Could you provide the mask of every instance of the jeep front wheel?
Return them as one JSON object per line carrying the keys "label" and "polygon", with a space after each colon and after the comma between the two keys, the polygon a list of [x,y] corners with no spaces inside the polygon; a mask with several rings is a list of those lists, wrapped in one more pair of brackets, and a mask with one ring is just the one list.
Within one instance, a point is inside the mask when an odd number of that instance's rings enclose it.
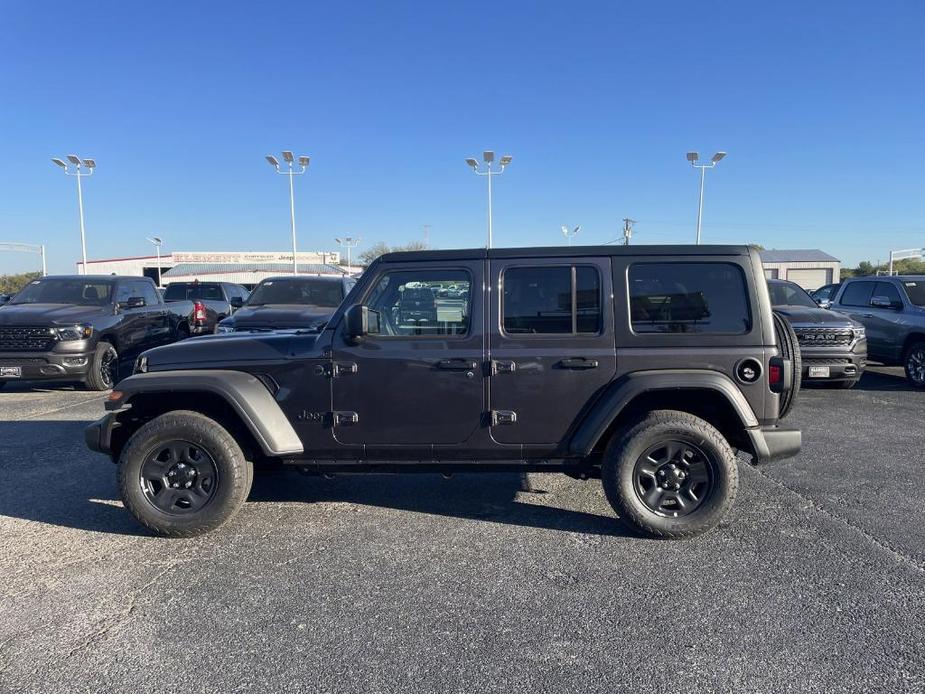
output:
{"label": "jeep front wheel", "polygon": [[665,410],[653,412],[613,436],[605,453],[602,474],[602,483],[608,500],[622,521],[641,534],[659,539],[681,539],[691,537],[712,529],[722,520],[733,504],[738,486],[738,473],[734,453],[722,435],[709,423],[689,413]]}
{"label": "jeep front wheel", "polygon": [[123,450],[119,462],[119,483],[122,499],[126,507],[142,525],[160,535],[172,537],[189,537],[216,529],[232,517],[239,509],[249,494],[253,478],[253,466],[245,458],[234,438],[217,422],[199,413],[190,411],[173,411],[151,420],[132,435]]}

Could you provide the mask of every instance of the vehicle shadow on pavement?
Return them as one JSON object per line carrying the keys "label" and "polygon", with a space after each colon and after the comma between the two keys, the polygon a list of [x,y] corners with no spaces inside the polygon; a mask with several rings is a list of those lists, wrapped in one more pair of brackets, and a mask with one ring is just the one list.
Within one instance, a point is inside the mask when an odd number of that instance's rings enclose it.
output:
{"label": "vehicle shadow on pavement", "polygon": [[[249,501],[268,502],[280,501],[297,502],[334,502],[355,504],[528,527],[606,536],[635,536],[614,517],[543,504],[547,491],[530,486],[526,475],[518,473],[457,474],[447,480],[440,475],[428,473],[341,475],[329,479],[319,476],[303,476],[293,472],[281,472],[276,474],[256,475]],[[533,504],[516,498],[519,493],[535,494],[537,501]],[[582,483],[575,480],[574,484],[600,484],[594,481]]]}
{"label": "vehicle shadow on pavement", "polygon": [[75,529],[115,534],[138,535],[147,534],[121,506],[116,483],[116,467],[104,456],[92,453],[83,447],[83,431],[88,421],[27,421],[0,422],[0,515]]}
{"label": "vehicle shadow on pavement", "polygon": [[917,390],[912,387],[906,378],[903,371],[900,367],[899,369],[890,369],[891,373],[886,373],[882,371],[866,371],[854,389],[862,391],[905,391],[914,392]]}

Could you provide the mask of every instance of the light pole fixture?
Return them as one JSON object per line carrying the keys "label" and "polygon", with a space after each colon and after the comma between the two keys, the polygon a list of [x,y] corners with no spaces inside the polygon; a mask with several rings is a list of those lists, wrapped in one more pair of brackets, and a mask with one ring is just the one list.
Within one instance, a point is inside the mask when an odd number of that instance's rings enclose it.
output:
{"label": "light pole fixture", "polygon": [[157,263],[157,285],[160,289],[162,285],[161,272],[161,260],[160,249],[163,242],[161,238],[156,236],[146,237],[146,240],[152,243],[156,247]]}
{"label": "light pole fixture", "polygon": [[348,274],[352,266],[351,259],[351,250],[359,245],[362,239],[359,237],[340,237],[335,239],[339,246],[347,248],[347,262]]}
{"label": "light pole fixture", "polygon": [[478,175],[487,177],[488,181],[488,239],[487,248],[492,248],[493,244],[492,209],[492,178],[503,173],[504,169],[512,162],[512,156],[508,155],[503,155],[500,159],[497,170],[492,168],[495,156],[494,151],[483,151],[483,160],[485,164],[484,169],[480,168],[479,162],[474,158],[467,158],[465,161],[473,170]]}
{"label": "light pole fixture", "polygon": [[40,245],[15,242],[0,242],[0,251],[26,252],[39,254],[41,256],[42,268],[42,276],[47,276],[47,269],[45,248],[44,244]]}
{"label": "light pole fixture", "polygon": [[890,250],[888,275],[893,276],[894,261],[897,260],[915,258],[922,258],[925,253],[925,248],[915,248],[917,249],[894,250]]}
{"label": "light pole fixture", "polygon": [[282,169],[279,162],[275,156],[267,154],[266,159],[271,166],[273,166],[278,174],[289,176],[291,228],[293,259],[293,274],[298,274],[296,231],[294,204],[294,198],[293,177],[305,173],[309,165],[310,157],[306,156],[298,156],[299,171],[294,169],[294,157],[292,151],[282,151],[282,157],[287,165],[287,169]]}
{"label": "light pole fixture", "polygon": [[701,234],[703,203],[705,173],[706,169],[714,168],[718,162],[726,156],[727,152],[721,151],[713,155],[709,164],[705,163],[698,163],[699,159],[699,153],[695,152],[688,152],[686,156],[692,167],[696,169],[700,169],[701,174],[700,185],[700,192],[697,221],[696,244],[699,245],[701,241]]}
{"label": "light pole fixture", "polygon": [[568,241],[568,245],[571,246],[572,244],[572,238],[578,234],[580,230],[580,225],[570,229],[567,225],[563,225],[561,228],[562,233]]}
{"label": "light pole fixture", "polygon": [[[78,201],[80,228],[82,259],[82,274],[87,274],[87,260],[84,219],[82,197],[81,179],[92,175],[96,167],[96,163],[94,159],[81,159],[77,156],[72,154],[66,157],[67,159],[74,168],[72,172],[68,163],[59,158],[52,158],[52,162],[63,169],[66,175],[75,176],[77,183]],[[86,172],[81,170],[86,168]]]}

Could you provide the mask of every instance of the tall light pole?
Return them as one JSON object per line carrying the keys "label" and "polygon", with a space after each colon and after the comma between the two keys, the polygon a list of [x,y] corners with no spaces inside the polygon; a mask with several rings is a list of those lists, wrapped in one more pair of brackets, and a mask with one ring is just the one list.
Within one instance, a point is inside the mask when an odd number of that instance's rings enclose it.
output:
{"label": "tall light pole", "polygon": [[157,285],[160,289],[162,285],[161,272],[161,260],[160,249],[163,242],[161,238],[156,236],[146,237],[146,240],[152,243],[156,248],[158,276]]}
{"label": "tall light pole", "polygon": [[570,247],[572,244],[572,238],[578,234],[580,230],[580,225],[570,230],[568,226],[564,225],[561,227],[561,231],[567,240]]}
{"label": "tall light pole", "polygon": [[289,176],[291,227],[293,258],[293,274],[298,274],[296,231],[294,204],[294,196],[293,177],[305,173],[309,165],[310,157],[306,156],[299,156],[298,161],[301,169],[297,171],[293,169],[294,163],[294,157],[292,151],[282,151],[283,160],[288,164],[288,170],[282,170],[279,162],[274,155],[267,155],[266,159],[271,166],[273,166],[278,174]]}
{"label": "tall light pole", "polygon": [[915,248],[917,249],[894,250],[890,250],[889,263],[889,276],[893,275],[894,260],[897,260],[913,258],[922,258],[925,251],[923,248]]}
{"label": "tall light pole", "polygon": [[714,154],[709,164],[698,164],[699,158],[699,153],[695,152],[688,152],[686,156],[692,167],[696,169],[700,169],[701,174],[700,183],[700,192],[697,221],[696,244],[700,246],[701,238],[701,232],[705,173],[706,169],[710,169],[715,167],[717,163],[725,157],[727,152],[721,151]]}
{"label": "tall light pole", "polygon": [[467,158],[465,161],[473,170],[478,175],[487,177],[488,181],[488,239],[487,248],[492,248],[493,244],[492,211],[492,178],[503,173],[504,169],[512,162],[512,156],[508,155],[501,156],[498,169],[492,169],[492,164],[495,156],[493,151],[483,151],[483,159],[485,166],[484,170],[480,168],[478,161],[473,158]]}
{"label": "tall light pole", "polygon": [[342,247],[347,248],[347,260],[348,274],[352,266],[351,259],[351,250],[359,245],[362,239],[359,237],[339,237],[334,240]]}
{"label": "tall light pole", "polygon": [[[70,169],[69,165],[59,158],[52,158],[53,163],[61,167],[66,175],[74,176],[77,181],[78,202],[79,212],[81,244],[82,254],[82,274],[87,274],[87,259],[85,237],[85,232],[82,197],[81,178],[91,176],[96,168],[96,164],[94,159],[81,159],[77,156],[72,154],[67,156],[67,160],[75,167],[73,173]],[[81,171],[82,167],[87,168],[86,172]]]}

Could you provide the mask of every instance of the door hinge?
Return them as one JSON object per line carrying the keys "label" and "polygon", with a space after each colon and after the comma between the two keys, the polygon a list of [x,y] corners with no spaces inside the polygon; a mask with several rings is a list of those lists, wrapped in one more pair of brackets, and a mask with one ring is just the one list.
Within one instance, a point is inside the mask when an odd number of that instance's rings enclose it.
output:
{"label": "door hinge", "polygon": [[516,370],[516,363],[512,360],[491,360],[491,375],[496,375],[502,373],[514,373]]}
{"label": "door hinge", "polygon": [[506,425],[510,425],[517,422],[517,414],[515,411],[503,410],[491,410],[491,422],[492,426]]}
{"label": "door hinge", "polygon": [[359,420],[358,413],[350,411],[335,411],[331,413],[334,426],[344,426],[357,424]]}
{"label": "door hinge", "polygon": [[344,375],[357,373],[358,369],[358,365],[353,362],[333,362],[335,363],[316,365],[314,371],[315,375],[322,376],[329,378],[337,378]]}

